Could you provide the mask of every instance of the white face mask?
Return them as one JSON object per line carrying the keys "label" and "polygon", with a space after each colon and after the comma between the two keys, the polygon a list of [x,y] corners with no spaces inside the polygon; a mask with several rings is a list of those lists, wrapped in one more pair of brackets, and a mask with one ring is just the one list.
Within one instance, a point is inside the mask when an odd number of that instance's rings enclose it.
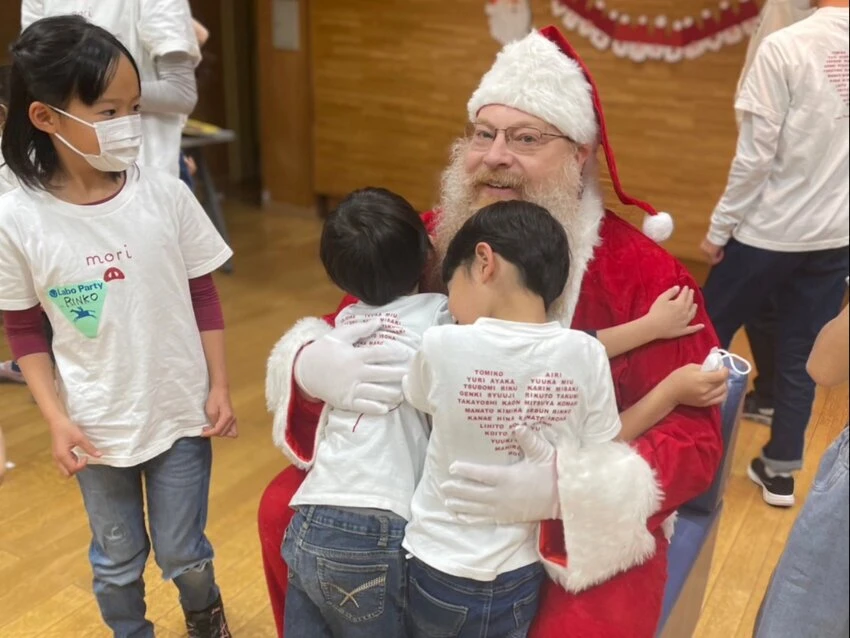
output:
{"label": "white face mask", "polygon": [[86,154],[80,151],[58,134],[54,134],[62,143],[82,157],[95,169],[105,172],[119,172],[125,170],[136,162],[141,144],[142,133],[141,128],[141,117],[138,113],[108,120],[90,123],[55,107],[50,107],[54,110],[95,130],[100,150],[100,154]]}
{"label": "white face mask", "polygon": [[711,352],[717,352],[720,356],[722,361],[729,363],[728,368],[740,375],[746,375],[750,374],[752,370],[752,366],[748,360],[736,354],[720,348],[713,348]]}

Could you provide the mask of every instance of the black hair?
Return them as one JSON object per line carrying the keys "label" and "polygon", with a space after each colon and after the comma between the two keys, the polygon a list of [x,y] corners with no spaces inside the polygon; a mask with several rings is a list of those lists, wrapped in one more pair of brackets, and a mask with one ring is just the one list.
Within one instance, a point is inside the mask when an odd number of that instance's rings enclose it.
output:
{"label": "black hair", "polygon": [[459,266],[469,267],[474,259],[476,246],[482,242],[487,243],[493,251],[518,269],[523,285],[529,290],[542,298],[546,309],[562,294],[569,274],[570,262],[568,238],[563,227],[545,208],[529,202],[513,200],[496,202],[480,209],[468,219],[450,242],[442,267],[442,278],[447,285]]}
{"label": "black hair", "polygon": [[328,275],[337,286],[369,305],[381,306],[413,291],[421,279],[431,248],[429,236],[420,216],[411,204],[401,196],[383,188],[365,188],[351,192],[325,220],[320,243],[320,257]]}
{"label": "black hair", "polygon": [[35,100],[63,110],[75,96],[89,106],[102,96],[114,76],[118,60],[123,55],[130,61],[138,77],[138,67],[126,47],[112,34],[76,15],[65,15],[41,19],[30,25],[11,46],[10,51],[12,60],[7,120],[2,139],[2,154],[9,167],[22,183],[33,188],[45,188],[60,168],[58,157],[48,134],[34,127],[29,116],[29,107]]}

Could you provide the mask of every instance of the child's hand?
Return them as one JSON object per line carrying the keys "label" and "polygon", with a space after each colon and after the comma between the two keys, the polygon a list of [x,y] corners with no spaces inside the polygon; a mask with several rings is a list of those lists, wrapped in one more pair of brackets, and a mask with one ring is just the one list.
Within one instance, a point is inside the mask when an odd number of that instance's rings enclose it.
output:
{"label": "child's hand", "polygon": [[90,456],[95,457],[102,456],[101,452],[90,442],[79,427],[65,417],[50,423],[50,430],[52,438],[52,455],[61,473],[66,477],[70,477],[87,467],[87,457],[80,458],[72,451],[77,446]]}
{"label": "child's hand", "polygon": [[651,332],[655,339],[670,339],[695,333],[703,329],[705,324],[689,325],[696,315],[697,306],[694,302],[694,290],[688,287],[674,286],[660,295],[652,305],[645,318]]}
{"label": "child's hand", "polygon": [[228,387],[211,387],[205,407],[205,411],[211,425],[202,432],[203,437],[219,436],[233,438],[238,437],[237,422],[232,407]]}
{"label": "child's hand", "polygon": [[685,405],[693,407],[706,407],[721,404],[726,398],[728,391],[727,382],[729,371],[725,369],[709,372],[702,371],[700,364],[688,364],[673,371],[663,380],[671,399],[676,405]]}

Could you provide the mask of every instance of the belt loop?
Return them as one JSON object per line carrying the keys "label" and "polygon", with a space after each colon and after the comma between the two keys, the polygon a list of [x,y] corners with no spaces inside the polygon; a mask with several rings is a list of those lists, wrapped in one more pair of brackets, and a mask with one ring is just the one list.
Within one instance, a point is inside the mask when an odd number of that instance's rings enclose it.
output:
{"label": "belt loop", "polygon": [[298,508],[303,512],[305,519],[304,523],[299,531],[299,545],[301,545],[311,525],[316,506],[314,505],[310,505],[305,508]]}
{"label": "belt loop", "polygon": [[378,547],[382,549],[388,547],[389,535],[389,518],[385,516],[379,516],[378,519],[380,523],[380,537],[378,543]]}

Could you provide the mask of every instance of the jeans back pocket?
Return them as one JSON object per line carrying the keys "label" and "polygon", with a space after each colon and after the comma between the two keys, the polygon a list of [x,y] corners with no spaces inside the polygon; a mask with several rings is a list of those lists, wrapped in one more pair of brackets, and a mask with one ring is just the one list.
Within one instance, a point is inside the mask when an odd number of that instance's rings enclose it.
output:
{"label": "jeans back pocket", "polygon": [[350,622],[357,623],[373,620],[384,612],[389,564],[367,564],[359,565],[339,563],[322,557],[317,557],[317,574],[323,598],[327,606]]}
{"label": "jeans back pocket", "polygon": [[469,610],[466,606],[441,600],[427,591],[415,578],[410,578],[409,591],[408,613],[415,638],[455,638],[461,631],[466,621]]}

